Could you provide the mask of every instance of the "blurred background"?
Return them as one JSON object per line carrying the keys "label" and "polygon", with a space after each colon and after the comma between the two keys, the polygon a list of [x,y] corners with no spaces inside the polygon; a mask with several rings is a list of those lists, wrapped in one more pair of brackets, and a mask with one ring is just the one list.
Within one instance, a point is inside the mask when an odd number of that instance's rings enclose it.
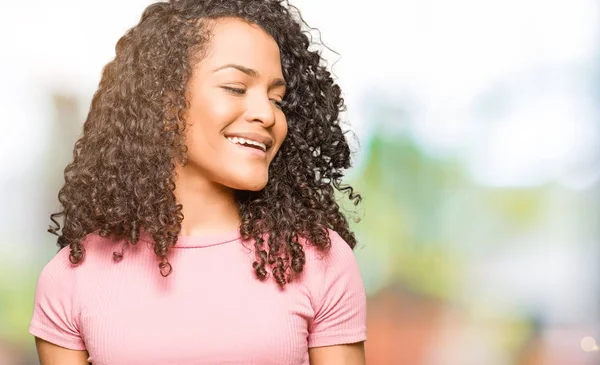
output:
{"label": "blurred background", "polygon": [[[372,0],[368,2],[295,0],[308,24],[321,30],[322,40],[337,53],[323,50],[344,91],[348,109],[343,118],[357,136],[355,163],[347,178],[365,197],[354,226],[360,239],[357,254],[369,296],[367,356],[371,365],[600,365],[600,281],[599,213],[600,163],[600,3],[593,0]],[[0,16],[0,111],[0,365],[37,365],[33,340],[27,332],[36,280],[40,271],[56,252],[55,237],[46,232],[50,213],[57,210],[57,192],[104,65],[113,58],[115,41],[136,22],[150,0],[51,1],[34,0],[25,2],[3,1]]]}

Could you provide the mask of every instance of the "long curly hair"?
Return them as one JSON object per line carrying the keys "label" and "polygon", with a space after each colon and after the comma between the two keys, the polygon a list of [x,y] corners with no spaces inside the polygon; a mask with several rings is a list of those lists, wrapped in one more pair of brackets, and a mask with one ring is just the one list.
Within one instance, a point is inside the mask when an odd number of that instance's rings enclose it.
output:
{"label": "long curly hair", "polygon": [[[57,235],[59,248],[70,247],[70,261],[76,265],[83,259],[85,252],[82,242],[85,236],[93,232],[133,244],[138,243],[142,230],[150,236],[162,275],[167,276],[172,270],[167,258],[168,249],[176,244],[184,216],[174,194],[176,164],[186,164],[185,119],[188,102],[186,92],[193,66],[200,61],[211,36],[211,19],[235,17],[257,25],[274,38],[280,49],[282,69],[288,87],[282,105],[288,124],[288,135],[271,165],[268,184],[260,191],[236,191],[241,221],[240,231],[243,241],[253,241],[256,256],[253,267],[258,278],[264,281],[270,274],[281,287],[302,271],[305,263],[303,241],[324,251],[331,246],[328,230],[335,230],[353,249],[357,241],[336,199],[337,191],[357,206],[362,198],[351,186],[342,184],[343,171],[351,166],[351,152],[340,122],[340,114],[345,107],[340,88],[334,81],[318,50],[309,50],[312,41],[298,10],[285,1],[273,0],[172,0],[152,4],[146,8],[139,23],[128,31],[117,43],[115,59],[105,66],[98,89],[94,94],[81,138],[74,145],[73,160],[64,171],[65,182],[58,195],[62,208],[51,216],[50,232]],[[114,252],[114,259],[121,259],[122,253]],[[57,219],[64,218],[62,231]]]}

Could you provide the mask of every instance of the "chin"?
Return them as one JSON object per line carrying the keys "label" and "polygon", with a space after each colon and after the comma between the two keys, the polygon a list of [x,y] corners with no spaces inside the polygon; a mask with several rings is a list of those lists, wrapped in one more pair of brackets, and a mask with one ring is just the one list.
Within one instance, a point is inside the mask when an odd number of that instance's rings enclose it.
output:
{"label": "chin", "polygon": [[249,186],[242,190],[256,192],[263,190],[266,185],[266,182],[265,184]]}
{"label": "chin", "polygon": [[236,190],[245,191],[259,191],[265,188],[268,182],[268,176],[258,177],[255,175],[253,176],[240,176],[236,178],[233,184],[227,184],[232,188]]}
{"label": "chin", "polygon": [[267,184],[267,180],[262,180],[258,181],[246,181],[242,184],[244,188],[239,190],[254,191],[259,191],[263,189],[264,189]]}

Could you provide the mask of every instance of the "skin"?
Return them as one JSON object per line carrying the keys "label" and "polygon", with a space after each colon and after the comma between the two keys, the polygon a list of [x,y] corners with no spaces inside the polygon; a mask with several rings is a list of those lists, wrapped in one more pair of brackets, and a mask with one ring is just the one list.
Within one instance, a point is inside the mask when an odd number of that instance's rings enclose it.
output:
{"label": "skin", "polygon": [[41,339],[36,337],[35,341],[38,354],[41,365],[88,365],[88,351],[80,351],[67,349]]}
{"label": "skin", "polygon": [[365,365],[366,363],[364,346],[364,342],[357,343],[322,347],[309,348],[309,357],[311,365]]}
{"label": "skin", "polygon": [[[234,190],[261,190],[267,184],[269,166],[287,135],[287,120],[279,105],[285,94],[285,88],[281,66],[279,49],[275,41],[257,26],[235,19],[222,19],[215,22],[214,34],[206,56],[195,68],[188,88],[190,105],[187,115],[188,129],[187,134],[188,164],[177,169],[176,197],[183,205],[184,218],[181,235],[195,235],[233,231],[239,227],[240,221],[237,204],[234,197]],[[271,139],[272,144],[263,157],[254,155],[255,150],[233,144],[224,137],[242,133],[254,133]]]}
{"label": "skin", "polygon": [[[240,225],[240,219],[234,195],[235,190],[259,190],[265,187],[268,181],[268,168],[287,135],[287,120],[279,105],[285,92],[279,49],[275,41],[259,27],[237,19],[221,19],[215,22],[212,40],[206,57],[195,66],[188,88],[189,108],[186,118],[188,125],[187,133],[188,165],[177,167],[176,197],[183,206],[184,219],[180,235],[202,235],[236,230]],[[314,348],[309,349],[310,365],[365,365],[364,343]],[[65,349],[36,337],[36,343],[41,365],[87,365],[88,352]],[[264,154],[231,143],[225,136],[243,133],[253,133],[270,139],[270,146]]]}

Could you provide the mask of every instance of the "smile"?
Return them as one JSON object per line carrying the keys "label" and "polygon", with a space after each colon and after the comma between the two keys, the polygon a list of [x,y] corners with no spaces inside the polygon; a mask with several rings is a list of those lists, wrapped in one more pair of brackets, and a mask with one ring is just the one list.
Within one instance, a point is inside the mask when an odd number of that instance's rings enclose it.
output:
{"label": "smile", "polygon": [[226,137],[227,140],[234,144],[237,144],[246,147],[256,148],[262,150],[260,151],[266,152],[267,150],[267,145],[264,143],[257,141],[245,138],[237,137]]}

